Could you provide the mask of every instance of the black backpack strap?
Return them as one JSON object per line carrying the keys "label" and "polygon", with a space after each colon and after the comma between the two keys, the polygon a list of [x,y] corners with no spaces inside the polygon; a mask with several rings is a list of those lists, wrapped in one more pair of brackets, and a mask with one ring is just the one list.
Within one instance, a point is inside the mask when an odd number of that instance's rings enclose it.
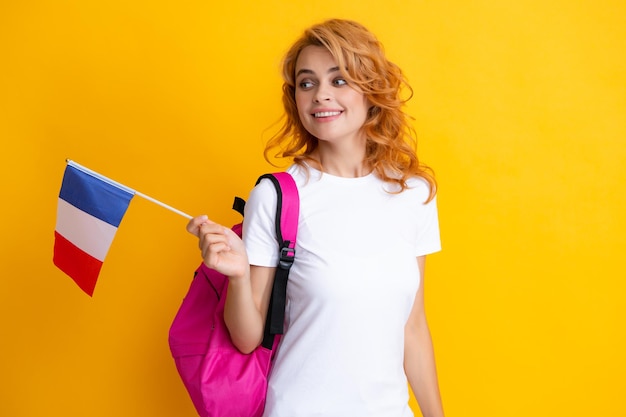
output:
{"label": "black backpack strap", "polygon": [[232,209],[236,211],[243,216],[244,215],[245,201],[245,200],[239,197],[235,197],[234,200],[233,204]]}
{"label": "black backpack strap", "polygon": [[260,177],[257,184],[263,179],[269,179],[275,187],[277,194],[277,204],[275,221],[279,252],[279,261],[276,269],[265,326],[262,346],[271,349],[273,345],[275,335],[283,334],[283,330],[286,301],[286,291],[289,273],[295,257],[295,248],[299,210],[299,198],[297,188],[290,174],[284,173],[267,174]]}

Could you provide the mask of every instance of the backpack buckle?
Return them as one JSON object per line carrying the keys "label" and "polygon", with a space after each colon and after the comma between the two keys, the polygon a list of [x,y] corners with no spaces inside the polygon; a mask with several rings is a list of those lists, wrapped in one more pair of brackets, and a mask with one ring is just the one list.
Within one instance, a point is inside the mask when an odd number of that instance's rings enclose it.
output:
{"label": "backpack buckle", "polygon": [[283,247],[280,252],[280,256],[278,266],[282,269],[289,270],[293,264],[295,256],[295,248]]}

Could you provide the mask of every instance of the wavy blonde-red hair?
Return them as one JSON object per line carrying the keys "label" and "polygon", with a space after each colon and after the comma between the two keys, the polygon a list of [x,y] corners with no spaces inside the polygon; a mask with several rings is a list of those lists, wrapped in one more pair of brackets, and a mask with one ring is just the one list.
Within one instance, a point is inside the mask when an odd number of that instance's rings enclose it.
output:
{"label": "wavy blonde-red hair", "polygon": [[[363,93],[371,105],[363,130],[366,136],[366,152],[365,161],[383,181],[398,185],[400,193],[408,187],[407,180],[412,177],[421,177],[430,185],[429,201],[435,196],[436,184],[432,170],[419,162],[417,155],[417,144],[414,130],[410,124],[408,115],[402,109],[413,93],[400,68],[395,64],[386,59],[383,46],[372,33],[359,23],[350,20],[332,19],[308,28],[286,53],[282,63],[284,119],[281,129],[269,141],[264,152],[267,160],[272,150],[278,150],[275,157],[292,158],[295,163],[302,165],[307,161],[315,161],[311,155],[318,146],[318,140],[305,129],[300,120],[295,100],[295,69],[299,54],[306,46],[322,46],[330,52],[349,85]],[[404,88],[408,91],[408,98],[401,97]]]}

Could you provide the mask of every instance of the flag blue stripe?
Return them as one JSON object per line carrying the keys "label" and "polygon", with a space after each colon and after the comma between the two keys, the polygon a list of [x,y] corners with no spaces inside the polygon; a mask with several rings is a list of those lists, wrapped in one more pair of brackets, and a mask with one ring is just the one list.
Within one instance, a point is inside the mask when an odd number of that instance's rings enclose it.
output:
{"label": "flag blue stripe", "polygon": [[116,227],[118,227],[129,205],[134,194],[113,185],[105,182],[72,166],[68,165],[65,171],[59,197],[69,203],[83,211],[95,217]]}

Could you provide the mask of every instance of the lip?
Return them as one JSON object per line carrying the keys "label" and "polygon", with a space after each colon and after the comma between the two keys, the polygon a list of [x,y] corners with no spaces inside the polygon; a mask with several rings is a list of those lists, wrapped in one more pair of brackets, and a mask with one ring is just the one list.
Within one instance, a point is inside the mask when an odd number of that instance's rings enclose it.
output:
{"label": "lip", "polygon": [[317,121],[329,121],[334,120],[343,114],[343,110],[337,109],[322,108],[314,110],[310,115]]}

